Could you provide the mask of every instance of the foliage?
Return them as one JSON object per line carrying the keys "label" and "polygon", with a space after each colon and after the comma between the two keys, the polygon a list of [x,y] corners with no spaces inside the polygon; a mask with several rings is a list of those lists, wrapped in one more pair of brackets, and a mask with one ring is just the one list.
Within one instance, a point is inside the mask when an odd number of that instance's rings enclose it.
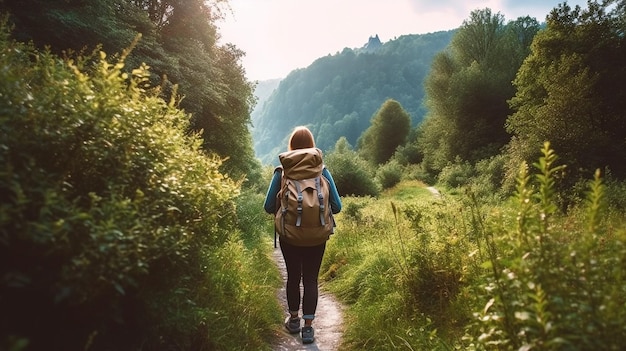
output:
{"label": "foliage", "polygon": [[[128,74],[123,72],[125,54],[111,64],[103,53],[63,60],[52,54],[11,40],[3,25],[0,36],[0,126],[0,192],[2,200],[0,207],[0,307],[0,343],[3,348],[117,350],[152,349],[223,349],[232,344],[261,346],[269,327],[272,306],[260,302],[268,298],[255,285],[243,286],[243,281],[261,285],[262,276],[246,259],[247,253],[236,237],[234,201],[240,186],[219,172],[221,160],[202,151],[199,136],[188,134],[189,116],[177,108],[174,99],[167,103],[159,97],[159,90],[149,87],[149,70],[143,65]],[[250,327],[242,337],[239,329]],[[241,264],[232,264],[231,259],[238,259]]]}
{"label": "foliage", "polygon": [[[545,144],[535,168],[538,172],[531,176],[525,167],[521,167],[516,195],[508,201],[484,204],[470,186],[467,192],[436,198],[426,191],[420,193],[416,189],[424,185],[404,181],[381,194],[378,199],[349,197],[344,200],[346,210],[338,220],[341,226],[328,247],[322,268],[324,283],[348,305],[344,350],[368,349],[393,350],[400,348],[438,350],[619,350],[624,342],[624,273],[626,258],[626,230],[623,211],[611,206],[607,200],[608,191],[598,172],[588,185],[585,200],[565,214],[558,207],[560,174],[565,170],[549,144]],[[504,159],[497,157],[479,166],[487,173],[501,169]],[[362,329],[371,330],[364,339]]]}
{"label": "foliage", "polygon": [[[565,4],[552,11],[547,20],[547,28],[539,33],[531,46],[532,52],[520,69],[514,81],[517,91],[510,103],[515,112],[507,120],[507,130],[514,135],[507,152],[511,158],[507,168],[509,184],[513,184],[519,162],[532,160],[538,156],[534,146],[548,140],[570,167],[563,184],[564,188],[570,187],[579,179],[587,179],[595,169],[608,167],[613,175],[622,180],[626,174],[625,144],[626,136],[625,116],[626,68],[623,59],[626,47],[623,32],[625,15],[623,2],[612,1],[589,2],[589,9],[571,8]],[[613,6],[619,3],[623,6]]]}
{"label": "foliage", "polygon": [[411,126],[410,117],[398,102],[392,99],[388,99],[383,103],[378,111],[373,115],[370,127],[366,129],[358,140],[358,148],[359,154],[365,159],[376,165],[382,164],[388,161],[394,154],[398,146],[405,145]]}
{"label": "foliage", "polygon": [[260,163],[255,159],[250,131],[250,112],[255,102],[253,94],[254,85],[245,79],[245,72],[240,62],[243,52],[232,45],[217,45],[218,37],[216,22],[220,17],[224,0],[205,1],[201,0],[123,0],[119,1],[103,0],[81,1],[51,0],[5,0],[0,3],[0,11],[8,13],[15,26],[15,37],[24,42],[32,40],[39,49],[48,48],[56,54],[100,47],[107,53],[121,53],[137,36],[142,37],[135,49],[125,59],[129,67],[136,67],[145,62],[150,68],[150,81],[155,85],[163,85],[162,96],[166,101],[172,97],[174,84],[184,97],[178,104],[191,115],[190,131],[202,133],[203,147],[208,153],[218,154],[223,160],[220,170],[236,180],[247,178],[251,182],[255,181],[260,171]]}
{"label": "foliage", "polygon": [[371,196],[375,196],[379,194],[380,190],[380,186],[377,182],[375,176],[375,171],[370,164],[359,156],[351,147],[345,138],[341,138],[337,143],[334,150],[325,156],[325,163],[332,175],[340,195]]}
{"label": "foliage", "polygon": [[455,188],[464,185],[468,184],[470,179],[475,173],[474,168],[467,162],[461,162],[459,159],[458,162],[447,166],[442,169],[438,176],[438,183],[444,186]]}
{"label": "foliage", "polygon": [[498,154],[501,148],[509,141],[510,137],[506,132],[504,126],[507,117],[511,112],[506,101],[514,95],[514,89],[511,82],[528,51],[529,39],[537,32],[539,27],[536,20],[526,17],[504,24],[504,17],[499,13],[493,15],[490,9],[474,10],[455,34],[447,50],[435,55],[425,86],[428,113],[422,126],[418,143],[423,157],[424,168],[436,174],[458,157],[463,161],[473,162]]}
{"label": "foliage", "polygon": [[502,186],[503,177],[506,160],[505,156],[501,154],[482,160],[476,163],[474,167],[475,171],[475,175],[469,179],[468,183],[462,185],[469,188],[469,190],[485,202],[498,203],[504,202],[503,201],[512,194],[505,191]]}
{"label": "foliage", "polygon": [[610,173],[605,173],[605,185],[607,189],[606,194],[607,203],[611,206],[609,207],[618,211],[626,211],[626,183],[622,181],[619,181],[613,177],[610,176]]}
{"label": "foliage", "polygon": [[[332,245],[328,245],[322,269],[326,285],[348,305],[348,317],[349,325],[344,336],[346,349],[362,349],[393,350],[397,348],[439,350],[447,349],[446,342],[438,334],[437,329],[444,320],[451,316],[450,302],[459,289],[460,268],[451,276],[448,268],[456,267],[456,261],[464,256],[450,246],[454,241],[447,239],[451,229],[459,226],[460,222],[441,222],[436,214],[440,210],[444,213],[451,209],[446,207],[439,208],[431,193],[415,182],[402,182],[398,187],[388,190],[379,199],[347,197],[344,202],[346,210],[341,212],[338,221],[341,225],[333,240]],[[362,328],[369,330],[367,337],[363,338]],[[436,222],[431,228],[430,221]]]}
{"label": "foliage", "polygon": [[101,45],[106,52],[119,52],[130,44],[138,33],[143,33],[148,37],[152,26],[148,17],[140,12],[128,1],[117,2],[117,6],[111,1],[102,0],[90,2],[89,7],[82,1],[44,0],[5,0],[0,3],[0,10],[5,14],[10,14],[11,21],[15,23],[14,38],[22,42],[28,42],[32,40],[40,49],[48,45],[52,51],[58,54],[65,50],[81,51],[85,48],[94,48]]}
{"label": "foliage", "polygon": [[402,179],[403,172],[403,168],[398,162],[394,160],[390,160],[390,161],[379,167],[376,172],[376,177],[378,181],[381,185],[383,189],[387,189],[392,187],[399,183]]}
{"label": "foliage", "polygon": [[452,163],[443,168],[437,177],[437,185],[452,192],[464,192],[469,191],[484,201],[496,204],[501,202],[512,193],[502,188],[502,181],[506,160],[505,155],[500,154],[495,156],[478,161],[473,165],[466,161],[461,161],[458,157],[455,163]]}
{"label": "foliage", "polygon": [[365,52],[358,48],[353,49],[347,48],[334,54],[319,58],[306,68],[293,71],[281,81],[278,87],[260,110],[253,130],[254,148],[258,156],[264,164],[270,164],[280,151],[276,141],[283,140],[296,125],[308,125],[316,137],[317,145],[325,152],[330,150],[343,135],[352,145],[356,145],[359,137],[369,127],[371,117],[389,97],[399,102],[411,117],[411,126],[418,125],[422,121],[425,111],[422,101],[424,96],[423,81],[429,69],[433,56],[448,45],[454,30],[417,35],[404,35],[384,43],[381,48],[373,52]]}
{"label": "foliage", "polygon": [[421,129],[417,128],[413,128],[409,133],[406,143],[397,147],[396,151],[392,157],[403,166],[420,164],[423,159],[423,155],[418,145],[419,134]]}
{"label": "foliage", "polygon": [[543,155],[535,166],[539,172],[532,178],[524,165],[517,178],[515,223],[511,228],[498,221],[483,223],[480,241],[486,255],[486,278],[477,291],[482,295],[483,307],[476,309],[474,322],[468,330],[468,337],[477,349],[494,350],[528,350],[532,349],[551,350],[620,350],[626,338],[623,327],[626,317],[623,312],[625,281],[623,276],[626,254],[624,229],[617,231],[608,224],[604,186],[598,170],[591,182],[584,206],[579,209],[584,215],[574,213],[563,221],[559,219],[556,202],[556,175],[562,166],[555,166],[556,157],[547,143],[542,150]]}

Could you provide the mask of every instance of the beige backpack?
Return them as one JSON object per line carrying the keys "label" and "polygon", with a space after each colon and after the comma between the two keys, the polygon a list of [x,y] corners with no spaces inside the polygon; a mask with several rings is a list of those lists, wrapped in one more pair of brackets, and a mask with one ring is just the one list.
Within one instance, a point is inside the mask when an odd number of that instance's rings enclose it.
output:
{"label": "beige backpack", "polygon": [[275,217],[275,228],[281,239],[294,246],[314,246],[324,243],[333,232],[334,222],[329,202],[330,190],[329,181],[321,174],[324,168],[321,150],[316,148],[305,148],[282,153],[278,156],[282,166],[277,167],[282,171],[281,187],[277,196],[277,211]]}

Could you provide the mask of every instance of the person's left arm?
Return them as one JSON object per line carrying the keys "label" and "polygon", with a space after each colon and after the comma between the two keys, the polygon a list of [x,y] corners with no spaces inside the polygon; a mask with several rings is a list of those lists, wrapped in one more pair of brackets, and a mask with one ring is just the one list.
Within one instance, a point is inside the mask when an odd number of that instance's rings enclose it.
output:
{"label": "person's left arm", "polygon": [[332,213],[335,214],[340,212],[342,208],[342,203],[339,194],[332,176],[330,172],[327,168],[324,168],[322,174],[329,182],[330,186],[330,198],[329,200],[331,208]]}

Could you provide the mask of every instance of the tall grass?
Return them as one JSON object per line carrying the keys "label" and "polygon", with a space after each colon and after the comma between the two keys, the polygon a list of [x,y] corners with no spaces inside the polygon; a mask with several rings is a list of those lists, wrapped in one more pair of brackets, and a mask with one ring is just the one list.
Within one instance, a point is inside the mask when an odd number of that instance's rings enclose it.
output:
{"label": "tall grass", "polygon": [[457,196],[434,197],[419,184],[404,182],[377,198],[345,198],[345,210],[338,217],[339,228],[327,246],[327,253],[322,267],[324,283],[348,305],[348,319],[343,349],[410,350],[618,350],[626,340],[626,283],[624,276],[626,265],[626,227],[623,212],[607,203],[607,190],[598,171],[589,183],[586,197],[579,205],[563,213],[558,204],[557,184],[563,168],[547,143],[532,173],[525,164],[520,169],[515,197],[497,205],[485,204],[472,192],[457,191]]}
{"label": "tall grass", "polygon": [[624,219],[608,217],[604,187],[598,171],[590,183],[586,199],[581,206],[564,215],[557,211],[555,185],[561,166],[555,166],[556,156],[547,143],[542,150],[543,155],[535,165],[537,172],[532,178],[523,167],[518,178],[516,201],[516,225],[494,238],[491,226],[483,234],[484,242],[495,254],[488,257],[492,273],[481,276],[477,283],[484,304],[482,309],[476,309],[475,320],[468,328],[467,338],[476,349],[495,350],[620,350],[626,339],[625,321],[626,283],[623,272],[626,265]]}
{"label": "tall grass", "polygon": [[[423,269],[436,276],[442,272],[434,260],[429,260],[430,265],[418,263],[423,256],[417,243],[431,242],[431,238],[426,232],[417,232],[412,228],[421,228],[421,220],[414,218],[408,220],[405,213],[417,213],[408,203],[421,208],[439,207],[430,192],[420,187],[402,191],[402,197],[407,198],[407,202],[394,200],[393,206],[390,198],[346,198],[344,210],[337,219],[339,224],[338,232],[328,245],[322,270],[326,272],[323,277],[327,286],[349,305],[347,319],[351,325],[346,329],[344,346],[348,349],[365,349],[388,350],[403,348],[418,350],[427,350],[447,349],[438,335],[433,318],[421,310],[421,300],[415,296],[426,296],[430,299],[443,302],[440,298],[446,295],[444,291],[450,287],[446,280],[447,274],[442,274],[441,285],[433,285],[415,273],[415,269]],[[440,244],[432,242],[433,247]]]}

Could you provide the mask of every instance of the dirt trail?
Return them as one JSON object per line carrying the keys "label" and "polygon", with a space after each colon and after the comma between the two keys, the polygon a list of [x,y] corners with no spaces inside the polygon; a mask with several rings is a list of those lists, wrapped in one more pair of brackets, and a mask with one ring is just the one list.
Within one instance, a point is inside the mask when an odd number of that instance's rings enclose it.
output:
{"label": "dirt trail", "polygon": [[[343,320],[343,308],[335,298],[329,293],[320,289],[315,321],[313,323],[315,331],[315,342],[307,345],[303,345],[299,334],[289,334],[284,327],[277,333],[277,337],[273,347],[273,351],[302,350],[314,350],[331,351],[338,350],[341,343]],[[280,248],[275,248],[273,252],[273,257],[280,270],[284,283],[286,280],[286,269]],[[287,305],[284,284],[283,287],[276,292],[281,306],[285,306],[285,311]]]}
{"label": "dirt trail", "polygon": [[432,193],[435,198],[441,198],[442,195],[441,194],[435,187],[430,186],[426,188]]}

